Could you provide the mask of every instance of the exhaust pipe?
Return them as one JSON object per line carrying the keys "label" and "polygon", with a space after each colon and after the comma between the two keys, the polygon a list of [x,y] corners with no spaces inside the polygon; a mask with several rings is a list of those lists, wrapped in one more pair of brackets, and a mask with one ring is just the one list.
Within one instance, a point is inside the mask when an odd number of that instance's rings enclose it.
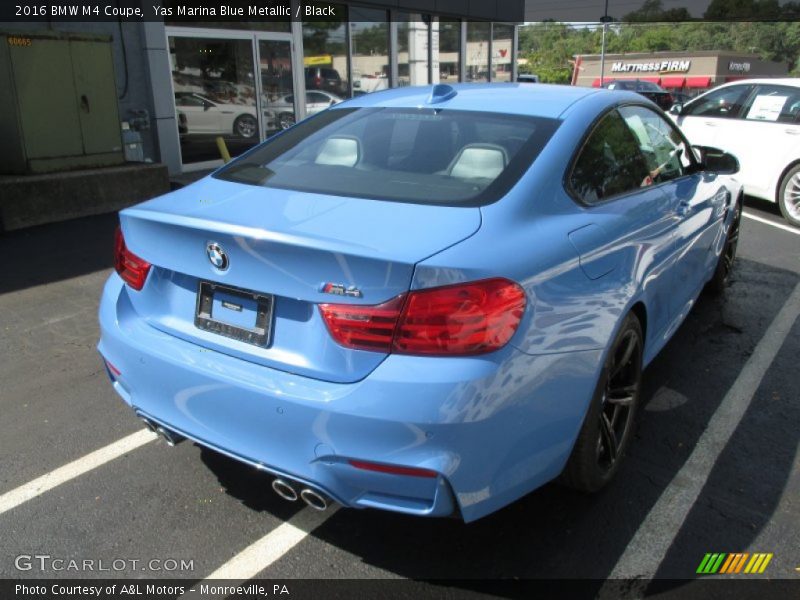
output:
{"label": "exhaust pipe", "polygon": [[324,496],[309,488],[306,488],[301,491],[300,496],[307,505],[312,508],[319,511],[325,511],[328,506],[328,501]]}
{"label": "exhaust pipe", "polygon": [[155,432],[162,437],[171,448],[185,439],[184,437],[161,426],[156,426]]}
{"label": "exhaust pipe", "polygon": [[298,499],[297,491],[288,483],[282,479],[275,479],[272,483],[272,488],[276,494],[285,500],[292,502]]}
{"label": "exhaust pipe", "polygon": [[156,433],[157,429],[157,426],[150,420],[145,417],[141,416],[139,416],[140,419],[146,428],[148,430],[154,433]]}

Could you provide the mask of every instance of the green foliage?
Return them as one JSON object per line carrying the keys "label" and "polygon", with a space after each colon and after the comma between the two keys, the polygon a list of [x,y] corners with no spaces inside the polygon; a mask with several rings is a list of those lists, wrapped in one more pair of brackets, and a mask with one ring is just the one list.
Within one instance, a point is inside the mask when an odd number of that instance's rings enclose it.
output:
{"label": "green foliage", "polygon": [[[696,21],[676,23],[614,23],[608,27],[606,49],[608,53],[637,52],[724,50],[757,55],[763,59],[789,63],[791,74],[800,74],[798,59],[800,52],[800,22],[721,22]],[[519,31],[519,55],[529,61],[519,71],[537,73],[543,82],[570,83],[576,54],[599,54],[601,49],[601,28],[572,27],[563,23],[545,22],[521,27]],[[659,0],[648,0],[639,12],[652,14],[661,9]],[[746,0],[725,1],[720,4],[729,4],[734,8]],[[755,4],[769,4],[769,0],[764,0]]]}

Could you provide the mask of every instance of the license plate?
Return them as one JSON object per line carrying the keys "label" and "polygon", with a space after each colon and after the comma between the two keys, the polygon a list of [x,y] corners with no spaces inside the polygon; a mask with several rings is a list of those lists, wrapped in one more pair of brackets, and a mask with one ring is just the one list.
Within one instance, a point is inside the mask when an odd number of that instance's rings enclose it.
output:
{"label": "license plate", "polygon": [[270,340],[274,301],[273,296],[208,282],[200,282],[199,286],[195,319],[195,324],[198,328],[243,342],[259,346],[267,346]]}

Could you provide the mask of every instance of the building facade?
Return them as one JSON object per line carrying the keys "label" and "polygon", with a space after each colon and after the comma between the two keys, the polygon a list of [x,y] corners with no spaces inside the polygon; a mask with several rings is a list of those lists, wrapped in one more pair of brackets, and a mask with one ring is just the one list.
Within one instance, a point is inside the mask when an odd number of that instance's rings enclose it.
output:
{"label": "building facade", "polygon": [[517,26],[524,16],[524,0],[489,2],[466,0],[369,0],[335,4],[336,17],[266,18],[237,21],[210,15],[205,19],[187,19],[176,12],[178,3],[164,2],[174,9],[159,22],[61,22],[14,24],[20,32],[45,29],[111,36],[120,119],[141,138],[141,154],[145,160],[166,163],[171,174],[212,167],[222,163],[216,139],[222,136],[231,155],[237,155],[284,128],[346,98],[394,87],[449,82],[512,81],[515,77]]}
{"label": "building facade", "polygon": [[[788,73],[788,64],[763,60],[754,55],[745,55],[724,51],[701,51],[697,52],[671,52],[616,54],[606,54],[603,77],[604,82],[622,79],[639,79],[653,82],[671,91],[695,95],[720,84],[741,79],[760,77],[786,77]],[[579,86],[598,87],[601,83],[601,55],[584,55],[576,57],[572,83]]]}

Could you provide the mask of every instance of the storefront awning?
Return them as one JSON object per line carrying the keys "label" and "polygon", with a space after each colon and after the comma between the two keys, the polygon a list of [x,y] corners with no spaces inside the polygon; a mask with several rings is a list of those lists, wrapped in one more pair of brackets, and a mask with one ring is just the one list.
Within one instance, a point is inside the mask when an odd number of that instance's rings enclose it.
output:
{"label": "storefront awning", "polygon": [[711,83],[711,77],[688,77],[686,80],[686,86],[690,88],[706,88],[710,87]]}
{"label": "storefront awning", "polygon": [[637,79],[653,83],[658,84],[660,83],[661,79],[660,77],[642,77]]}
{"label": "storefront awning", "polygon": [[683,88],[686,78],[684,77],[665,77],[661,79],[661,83],[662,87],[669,88]]}

